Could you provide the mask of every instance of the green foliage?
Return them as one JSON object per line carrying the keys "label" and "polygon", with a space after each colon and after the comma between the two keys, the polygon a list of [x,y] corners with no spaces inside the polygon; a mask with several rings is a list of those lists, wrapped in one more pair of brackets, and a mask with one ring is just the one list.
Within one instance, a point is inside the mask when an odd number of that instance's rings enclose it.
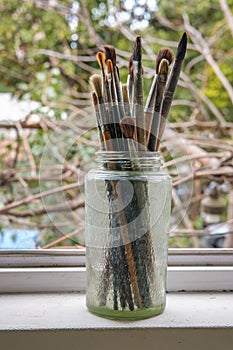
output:
{"label": "green foliage", "polygon": [[203,229],[204,225],[204,222],[201,216],[199,215],[197,215],[194,220],[193,225],[195,229],[199,230]]}
{"label": "green foliage", "polygon": [[41,53],[41,50],[53,50],[62,53],[64,49],[70,50],[69,44],[71,40],[71,30],[65,17],[53,11],[46,11],[37,7],[33,2],[19,2],[15,0],[9,1],[2,0],[1,3],[0,44],[1,53],[0,58],[0,79],[6,90],[14,90],[17,94],[26,98],[41,101],[41,97],[43,93],[47,95],[48,100],[59,100],[59,96],[64,92],[64,84],[61,79],[59,70],[55,71],[53,67],[57,63],[48,56]]}
{"label": "green foliage", "polygon": [[191,239],[189,237],[185,237],[185,233],[183,236],[183,237],[170,238],[169,241],[169,248],[192,248],[193,246]]}
{"label": "green foliage", "polygon": [[[176,0],[171,3],[167,1],[158,1],[159,14],[170,21],[173,27],[173,33],[164,26],[161,35],[167,38],[175,38],[177,35],[176,27],[183,26],[183,15],[188,14],[190,25],[199,31],[203,38],[207,43],[211,43],[211,38],[216,37],[211,46],[211,54],[222,72],[233,86],[233,76],[232,72],[233,64],[233,39],[229,29],[227,31],[227,26],[226,21],[220,7],[218,0],[210,0],[206,1],[198,0],[194,2],[190,0]],[[196,86],[202,91],[219,110],[225,116],[227,121],[232,121],[233,106],[228,94],[221,82],[209,64],[206,64],[204,57],[198,64],[194,65],[190,72],[190,78],[194,81]],[[200,52],[189,50],[185,62],[184,69],[189,62],[199,56]],[[156,20],[152,20],[152,25],[161,30],[161,25]],[[175,121],[178,114],[181,116],[181,109],[177,115],[173,109],[171,118]],[[227,2],[230,9],[233,9],[233,0],[228,0]],[[190,96],[185,95],[185,99],[189,100]],[[178,91],[176,96],[180,96]],[[221,35],[217,34],[222,31]],[[186,93],[183,90],[182,94]],[[211,112],[209,111],[210,117]]]}
{"label": "green foliage", "polygon": [[[212,29],[212,25],[222,19],[222,14],[219,8],[219,0],[209,0],[205,1],[201,0],[196,0],[195,2],[191,0],[174,0],[172,3],[167,1],[163,1],[159,0],[158,3],[159,10],[164,16],[172,21],[176,25],[182,25],[183,21],[182,17],[186,12],[190,17],[190,21],[192,25],[207,36],[211,34]],[[233,5],[233,1],[228,1],[231,2]]]}

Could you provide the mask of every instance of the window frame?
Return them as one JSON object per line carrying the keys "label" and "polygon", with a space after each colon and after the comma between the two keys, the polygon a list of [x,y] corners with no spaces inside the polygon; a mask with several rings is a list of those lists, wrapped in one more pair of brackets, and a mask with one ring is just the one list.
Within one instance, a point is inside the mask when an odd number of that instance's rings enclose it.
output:
{"label": "window frame", "polygon": [[[54,249],[52,250],[40,250],[8,251],[4,250],[0,251],[0,293],[19,293],[52,292],[85,292],[86,284],[85,249],[77,250]],[[167,292],[187,291],[233,291],[233,249],[191,249],[171,248],[168,255]]]}

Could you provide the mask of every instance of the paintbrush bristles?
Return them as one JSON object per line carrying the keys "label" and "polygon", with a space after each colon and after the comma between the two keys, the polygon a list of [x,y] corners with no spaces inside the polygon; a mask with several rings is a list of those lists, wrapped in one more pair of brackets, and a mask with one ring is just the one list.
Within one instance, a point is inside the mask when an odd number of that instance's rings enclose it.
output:
{"label": "paintbrush bristles", "polygon": [[[155,72],[153,81],[148,96],[145,107],[143,107],[143,89],[142,46],[141,37],[137,36],[135,40],[132,54],[129,60],[127,84],[121,84],[117,64],[117,59],[115,47],[108,45],[104,45],[104,52],[97,52],[96,57],[101,70],[102,75],[94,74],[90,79],[94,88],[96,95],[93,94],[93,104],[98,107],[100,117],[107,127],[109,117],[115,126],[112,135],[116,135],[124,141],[123,134],[131,137],[134,133],[134,141],[137,140],[137,150],[143,149],[147,146],[149,150],[154,150],[156,140],[162,136],[173,98],[187,48],[187,36],[184,32],[178,45],[176,54],[174,60],[174,53],[168,48],[164,48],[159,51],[155,63]],[[122,147],[116,148],[126,150],[129,139],[125,144],[122,140]],[[169,67],[172,63],[171,70],[168,77]],[[105,106],[104,102],[108,102]]]}
{"label": "paintbrush bristles", "polygon": [[120,127],[122,132],[126,138],[130,139],[134,139],[136,135],[136,126],[135,119],[131,118],[132,117],[124,116],[120,122]]}
{"label": "paintbrush bristles", "polygon": [[161,75],[165,74],[167,76],[169,65],[169,61],[166,59],[162,59],[159,66],[158,70],[158,74]]}
{"label": "paintbrush bristles", "polygon": [[95,107],[98,103],[98,99],[97,96],[95,92],[93,92],[92,95],[93,104]]}
{"label": "paintbrush bristles", "polygon": [[158,74],[159,72],[159,67],[162,60],[164,59],[168,61],[169,65],[173,62],[174,56],[173,52],[168,48],[165,48],[160,50],[156,59],[156,73],[153,80],[148,96],[145,107],[145,111],[146,110],[153,107],[155,100],[156,91]]}
{"label": "paintbrush bristles", "polygon": [[105,59],[105,54],[103,52],[99,52],[96,54],[96,58],[100,67],[102,71],[104,71]]}
{"label": "paintbrush bristles", "polygon": [[125,111],[126,116],[131,116],[130,105],[130,104],[129,92],[127,84],[123,84],[122,86],[122,90],[123,100]]}
{"label": "paintbrush bristles", "polygon": [[137,61],[140,62],[142,57],[142,53],[141,38],[140,36],[137,36],[135,42],[133,52],[133,58],[132,56],[133,61]]}
{"label": "paintbrush bristles", "polygon": [[162,59],[166,59],[169,63],[170,66],[174,59],[174,55],[173,53],[169,48],[165,48],[160,50],[156,59],[156,73],[158,73],[160,63]]}
{"label": "paintbrush bristles", "polygon": [[90,80],[96,93],[98,97],[99,98],[103,96],[102,89],[102,76],[98,74],[93,74],[90,78]]}
{"label": "paintbrush bristles", "polygon": [[108,74],[114,73],[113,72],[113,65],[111,60],[109,59],[106,60],[107,70]]}
{"label": "paintbrush bristles", "polygon": [[112,62],[114,67],[116,64],[116,52],[114,47],[109,45],[105,45],[104,48],[105,52],[106,60],[110,59]]}
{"label": "paintbrush bristles", "polygon": [[133,74],[133,58],[131,54],[129,61],[128,69],[128,73],[132,78]]}
{"label": "paintbrush bristles", "polygon": [[123,84],[122,87],[123,101],[125,104],[129,104],[130,103],[128,89],[127,84]]}
{"label": "paintbrush bristles", "polygon": [[123,101],[121,86],[120,81],[119,72],[118,68],[116,64],[116,52],[114,47],[107,45],[105,45],[104,48],[105,50],[106,60],[111,60],[113,67],[113,75],[115,87],[116,94],[117,100],[119,104],[119,112],[121,119],[125,114],[124,107],[122,103]]}

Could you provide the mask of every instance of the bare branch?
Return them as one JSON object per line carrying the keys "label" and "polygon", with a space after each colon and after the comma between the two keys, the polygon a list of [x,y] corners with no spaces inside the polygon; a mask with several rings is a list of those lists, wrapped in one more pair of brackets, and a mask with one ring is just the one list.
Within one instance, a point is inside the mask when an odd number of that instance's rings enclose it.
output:
{"label": "bare branch", "polygon": [[232,130],[233,132],[233,123],[223,122],[221,124],[217,121],[203,122],[195,120],[190,120],[192,121],[184,122],[177,122],[171,123],[169,124],[171,128],[178,130],[183,130],[187,128],[191,128],[195,127],[199,130],[208,130],[215,129],[215,131],[218,127],[222,129]]}
{"label": "bare branch", "polygon": [[[191,160],[195,160],[207,157],[210,158],[221,158],[225,156],[226,156],[226,152],[222,153],[224,152],[216,153],[218,152],[212,152],[214,153],[202,154],[198,154],[185,156],[178,158],[174,159],[164,163],[163,168],[165,168],[176,165],[180,163],[186,162]],[[230,156],[231,154],[229,151],[228,155]]]}
{"label": "bare branch", "polygon": [[196,98],[197,102],[202,101],[205,103],[214,115],[221,123],[225,123],[225,119],[220,112],[216,107],[209,99],[209,98],[198,89],[191,80],[190,77],[183,72],[181,72],[181,78],[186,82],[188,87],[193,94]]}
{"label": "bare branch", "polygon": [[210,49],[207,43],[204,39],[199,31],[192,26],[190,25],[189,18],[187,14],[183,14],[185,28],[190,35],[198,51],[203,54],[206,60],[210,65],[218,78],[227,91],[231,101],[233,104],[233,90],[232,86],[226,77],[220,69],[219,66],[212,56]]}
{"label": "bare branch", "polygon": [[70,238],[75,236],[79,234],[83,228],[81,226],[79,229],[75,230],[74,231],[59,238],[48,244],[44,246],[43,245],[43,249],[48,249],[53,247],[57,245],[57,244],[62,242],[66,240],[66,239],[70,239]]}
{"label": "bare branch", "polygon": [[214,176],[218,178],[227,179],[232,181],[233,179],[233,168],[231,167],[222,167],[218,169],[211,169],[205,170],[195,171],[191,174],[187,176],[177,180],[173,182],[173,187],[175,187],[179,185],[194,179],[201,178],[210,178]]}
{"label": "bare branch", "polygon": [[[185,228],[193,230],[193,226],[191,221],[188,215],[186,207],[185,209],[182,208],[182,204],[177,194],[173,188],[172,194],[172,196],[175,206],[177,207],[177,211],[179,211],[179,216],[182,222],[185,227]],[[195,237],[193,237],[192,240],[195,248],[197,248],[199,246],[199,242],[197,238]]]}
{"label": "bare branch", "polygon": [[223,12],[229,28],[231,32],[231,33],[233,37],[233,17],[230,9],[228,4],[226,0],[219,0],[220,5]]}
{"label": "bare branch", "polygon": [[72,189],[77,188],[83,185],[83,183],[77,182],[72,184],[59,187],[49,190],[39,193],[35,195],[30,196],[21,200],[14,202],[0,209],[0,214],[4,214],[13,209],[18,207],[26,205],[33,202],[37,200],[41,200],[43,198],[54,194],[59,192],[66,191]]}
{"label": "bare branch", "polygon": [[36,164],[33,156],[31,151],[29,143],[28,138],[20,123],[18,122],[15,123],[16,127],[18,130],[19,134],[21,137],[22,138],[25,151],[28,157],[29,163],[31,167],[31,176],[36,176]]}
{"label": "bare branch", "polygon": [[51,206],[47,206],[42,208],[26,210],[19,210],[21,211],[12,210],[8,212],[5,213],[5,215],[9,215],[17,217],[33,217],[42,215],[48,213],[60,212],[64,212],[72,210],[76,210],[82,207],[84,207],[84,201],[74,200],[73,201],[69,201],[68,200],[66,204],[59,204]]}

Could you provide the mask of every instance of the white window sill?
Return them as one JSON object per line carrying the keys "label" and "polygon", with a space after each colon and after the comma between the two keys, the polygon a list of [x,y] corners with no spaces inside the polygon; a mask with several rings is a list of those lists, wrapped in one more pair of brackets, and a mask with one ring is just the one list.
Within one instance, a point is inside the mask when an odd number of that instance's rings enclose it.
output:
{"label": "white window sill", "polygon": [[85,305],[85,295],[77,293],[64,293],[54,294],[50,293],[36,294],[0,294],[0,339],[1,349],[8,350],[22,349],[26,350],[53,349],[59,350],[86,349],[127,349],[131,350],[144,349],[189,349],[215,349],[228,350],[232,349],[233,335],[233,293],[211,293],[172,293],[167,295],[167,306],[163,314],[149,319],[137,321],[115,321],[97,317],[88,312]]}
{"label": "white window sill", "polygon": [[[56,291],[61,293],[66,292],[77,292],[86,290],[86,271],[85,267],[52,267],[20,268],[0,268],[0,293],[34,293],[38,292],[43,293],[47,293]],[[167,291],[169,292],[186,291],[233,291],[233,266],[168,266]]]}
{"label": "white window sill", "polygon": [[[85,250],[81,251],[73,250],[57,250],[49,251],[44,250],[26,251],[0,251],[0,293],[27,293],[40,292],[44,293],[55,292],[74,292],[85,291],[86,285]],[[168,273],[167,288],[168,292],[185,291],[233,291],[233,249],[170,249],[168,257]]]}

